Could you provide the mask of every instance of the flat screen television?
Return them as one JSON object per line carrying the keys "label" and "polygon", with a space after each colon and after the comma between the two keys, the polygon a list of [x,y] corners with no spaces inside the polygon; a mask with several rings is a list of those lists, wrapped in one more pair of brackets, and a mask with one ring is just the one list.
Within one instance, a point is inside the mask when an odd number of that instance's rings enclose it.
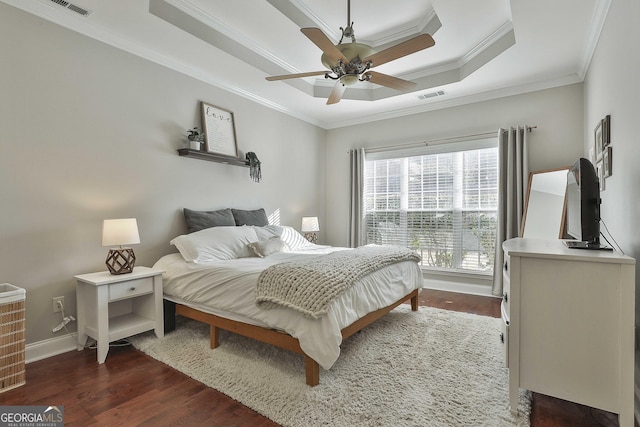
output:
{"label": "flat screen television", "polygon": [[592,163],[587,158],[580,158],[567,173],[567,204],[566,208],[567,220],[567,234],[577,241],[566,241],[567,247],[581,249],[610,249],[600,245],[600,192],[598,175]]}

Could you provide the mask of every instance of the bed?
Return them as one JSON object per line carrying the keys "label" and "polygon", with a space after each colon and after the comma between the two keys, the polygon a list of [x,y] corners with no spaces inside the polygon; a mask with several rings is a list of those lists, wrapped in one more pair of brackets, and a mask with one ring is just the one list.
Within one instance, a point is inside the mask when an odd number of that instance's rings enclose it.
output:
{"label": "bed", "polygon": [[292,228],[263,224],[264,220],[216,224],[212,228],[206,222],[200,229],[187,219],[189,233],[171,240],[179,252],[163,256],[154,266],[164,270],[163,280],[165,304],[165,329],[171,330],[176,314],[209,324],[211,349],[219,345],[219,330],[223,329],[304,355],[307,385],[314,386],[319,384],[320,368],[330,369],[339,356],[341,342],[408,299],[414,312],[418,309],[417,297],[422,285],[422,274],[415,259],[402,259],[358,276],[346,289],[341,289],[338,296],[329,300],[320,308],[313,306],[319,314],[303,311],[295,305],[282,305],[265,296],[265,275],[284,266],[313,264],[318,266],[325,260],[350,257],[355,250],[311,244]]}

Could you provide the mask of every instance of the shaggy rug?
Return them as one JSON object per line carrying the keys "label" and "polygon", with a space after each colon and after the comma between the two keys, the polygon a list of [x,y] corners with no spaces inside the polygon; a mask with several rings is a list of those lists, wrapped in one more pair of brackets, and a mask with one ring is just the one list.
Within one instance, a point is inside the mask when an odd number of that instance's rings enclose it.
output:
{"label": "shaggy rug", "polygon": [[508,373],[504,365],[499,341],[500,319],[425,307],[415,313],[403,304],[342,344],[340,358],[330,370],[320,370],[320,385],[312,388],[305,384],[304,362],[302,356],[223,331],[220,336],[220,346],[214,350],[209,349],[208,326],[188,319],[178,318],[177,330],[158,340],[151,332],[131,338],[135,347],[154,358],[225,394],[283,426],[529,426],[531,393],[521,391],[518,417],[512,415],[508,407]]}

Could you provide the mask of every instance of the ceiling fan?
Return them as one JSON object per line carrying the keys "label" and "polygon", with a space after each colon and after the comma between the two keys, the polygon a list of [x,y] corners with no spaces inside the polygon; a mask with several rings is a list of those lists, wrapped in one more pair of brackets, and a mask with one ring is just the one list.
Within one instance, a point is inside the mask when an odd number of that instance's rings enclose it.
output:
{"label": "ceiling fan", "polygon": [[[321,63],[331,71],[317,71],[266,77],[267,81],[273,81],[322,75],[329,79],[337,81],[329,96],[326,104],[334,104],[340,101],[347,87],[361,81],[367,81],[401,91],[408,91],[417,85],[413,82],[370,70],[374,67],[408,55],[433,46],[435,42],[429,34],[422,34],[378,52],[369,46],[356,42],[353,24],[350,19],[350,0],[348,0],[347,21],[346,28],[340,27],[342,36],[337,46],[318,28],[302,28],[301,32],[306,36],[323,51],[321,58]],[[351,43],[342,44],[344,37],[351,38]]]}

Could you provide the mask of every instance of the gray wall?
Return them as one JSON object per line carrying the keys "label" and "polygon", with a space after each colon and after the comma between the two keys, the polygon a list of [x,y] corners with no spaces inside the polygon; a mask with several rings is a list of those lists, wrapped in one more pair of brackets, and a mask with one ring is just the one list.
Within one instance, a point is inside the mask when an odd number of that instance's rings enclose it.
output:
{"label": "gray wall", "polygon": [[[7,282],[26,289],[27,344],[61,335],[50,331],[60,320],[59,314],[53,314],[51,297],[65,295],[67,312],[75,314],[75,275],[104,269],[107,248],[101,248],[102,219],[137,217],[142,243],[134,247],[139,265],[152,265],[162,255],[174,251],[168,242],[173,237],[185,232],[181,208],[210,209],[226,207],[265,208],[268,213],[279,212],[282,223],[299,228],[301,216],[314,215],[324,222],[325,164],[325,131],[321,129],[68,30],[0,3],[0,128],[0,283]],[[187,128],[200,124],[200,99],[234,112],[239,150],[256,152],[263,163],[263,183],[251,182],[248,169],[180,157],[175,150],[183,146]]]}
{"label": "gray wall", "polygon": [[[613,165],[612,176],[606,179],[605,191],[601,193],[602,202],[601,215],[609,230],[624,252],[637,260],[640,256],[640,193],[638,186],[640,179],[640,153],[639,134],[636,126],[640,117],[640,80],[637,73],[640,68],[640,53],[636,47],[640,36],[640,2],[634,1],[613,0],[600,38],[585,81],[585,100],[584,149],[585,155],[595,140],[593,134],[598,121],[608,114],[611,114],[611,140]],[[637,288],[637,284],[640,277],[640,265],[636,263],[636,325],[640,324],[640,293]],[[639,370],[640,364],[640,353],[636,352],[636,418],[640,407],[640,399],[637,393],[640,388]]]}
{"label": "gray wall", "polygon": [[348,150],[352,148],[385,146],[473,134],[490,131],[497,132],[499,128],[526,124],[538,126],[529,135],[530,171],[572,165],[581,154],[583,141],[582,84],[567,86],[440,110],[328,131],[327,140],[327,189],[327,205],[332,207],[327,213],[326,226],[328,242],[334,245],[348,245],[349,173],[349,159]]}

